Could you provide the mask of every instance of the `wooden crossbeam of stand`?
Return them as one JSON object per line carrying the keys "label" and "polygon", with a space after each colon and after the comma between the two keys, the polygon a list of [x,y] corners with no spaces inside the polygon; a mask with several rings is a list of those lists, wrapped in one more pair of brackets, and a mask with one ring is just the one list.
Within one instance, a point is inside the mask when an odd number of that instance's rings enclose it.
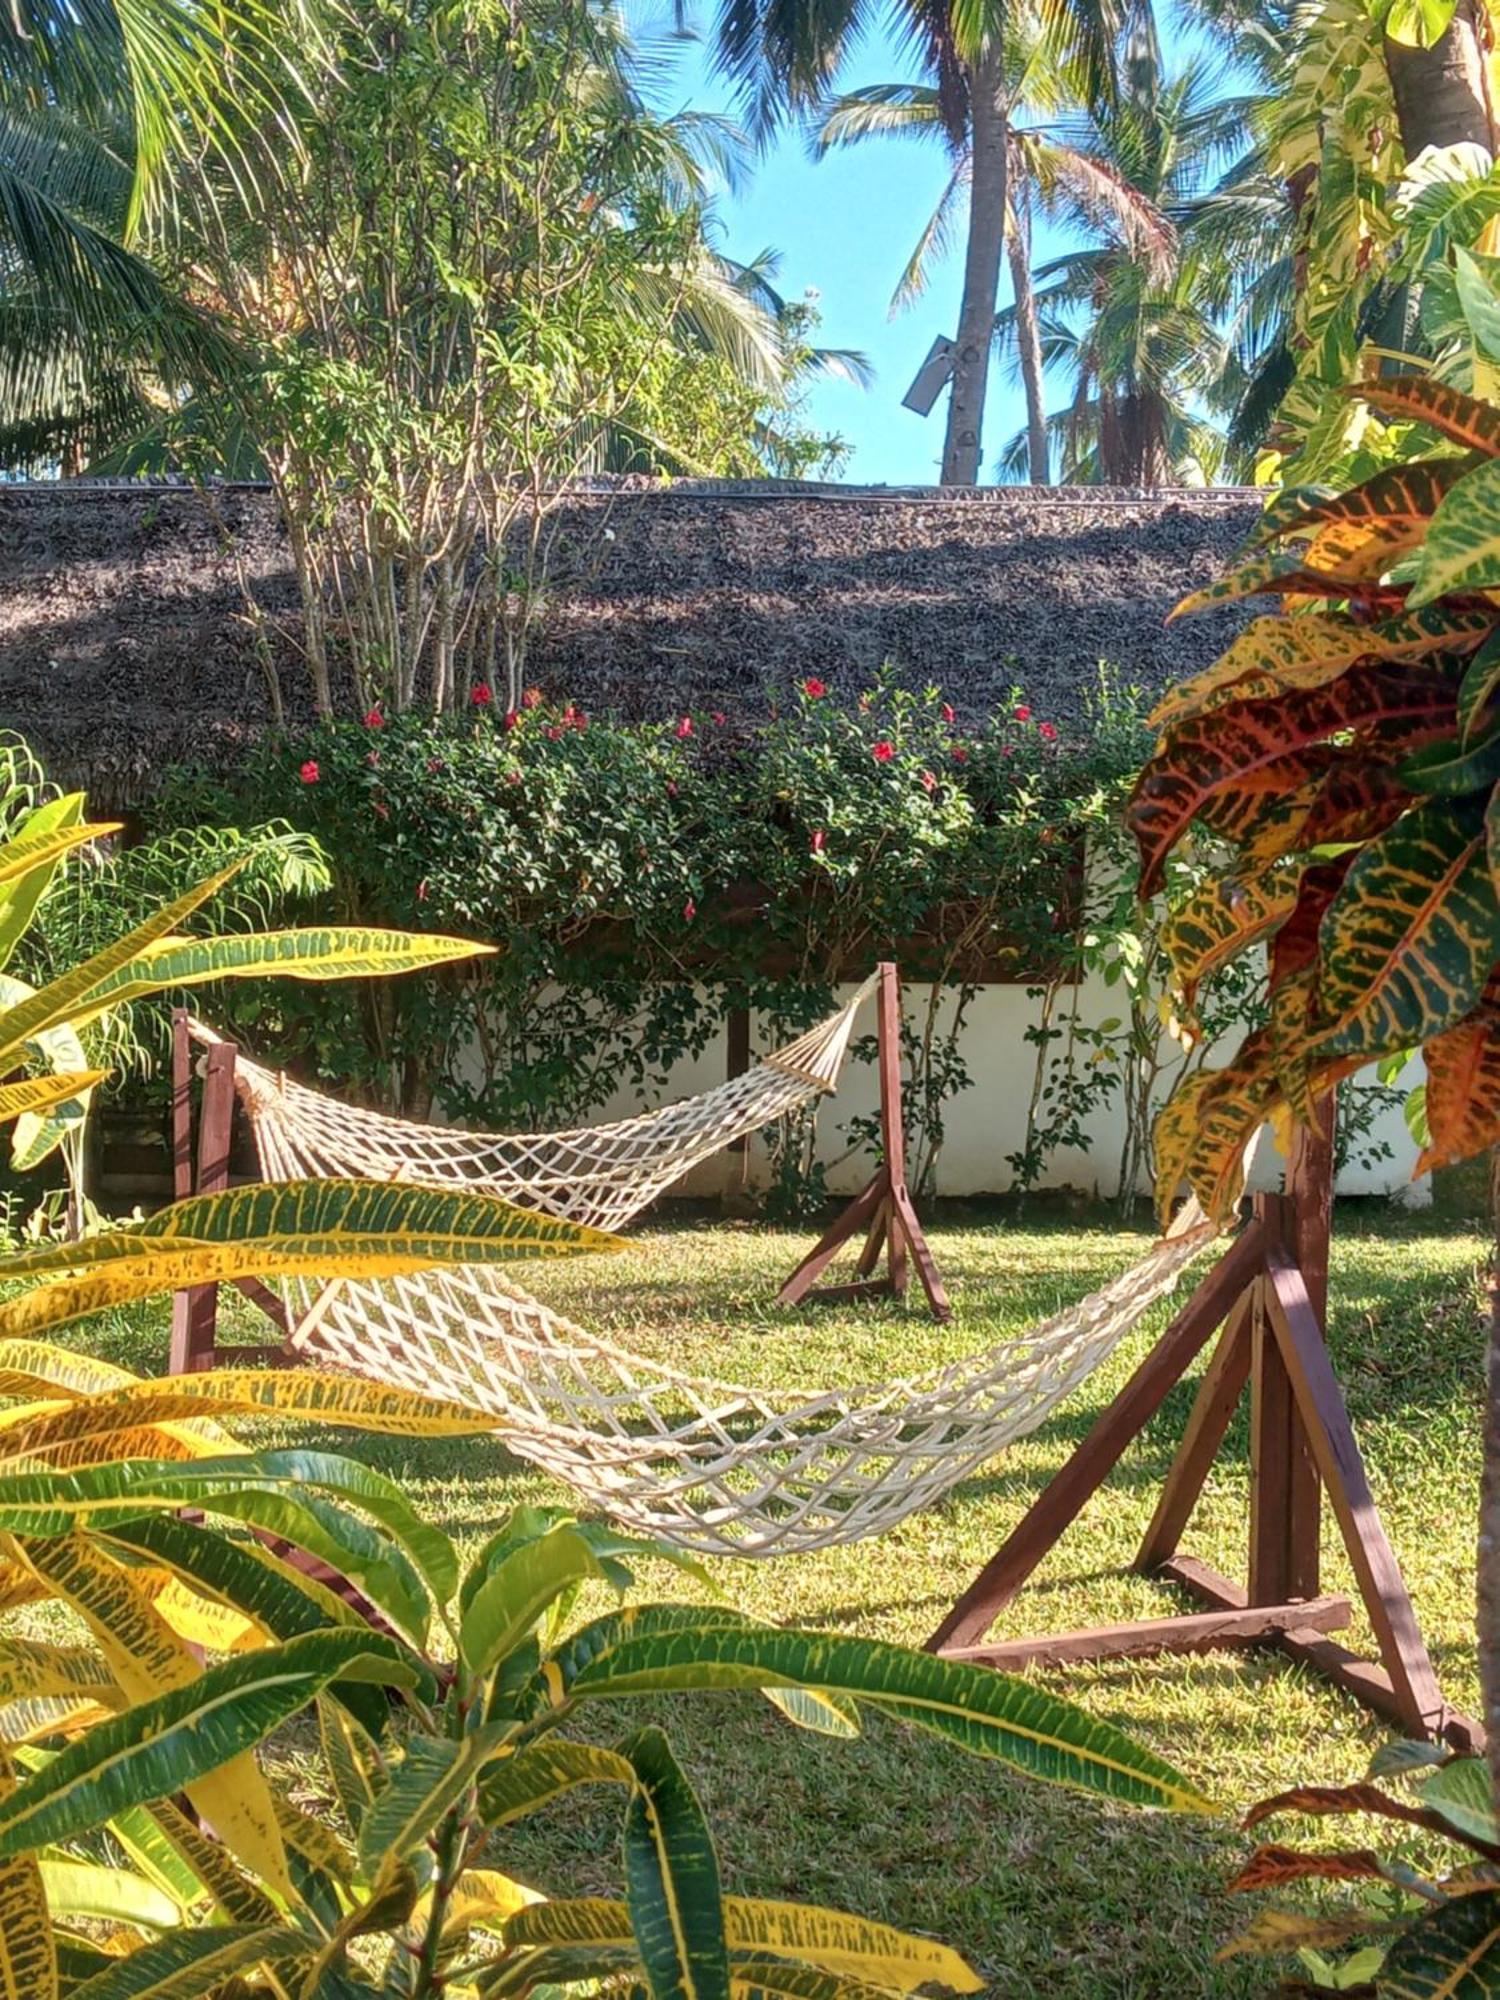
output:
{"label": "wooden crossbeam of stand", "polygon": [[[909,1286],[909,1268],[915,1268],[934,1318],[942,1322],[952,1317],[952,1309],[906,1184],[901,1072],[901,1001],[899,971],[894,962],[882,961],[878,967],[877,1008],[877,1072],[879,1085],[882,1158],[874,1175],[849,1203],[777,1292],[777,1303],[792,1305],[802,1302],[834,1303],[885,1295],[903,1297]],[[864,1234],[851,1282],[818,1284],[846,1244]],[[884,1275],[876,1275],[883,1251],[886,1265]]]}
{"label": "wooden crossbeam of stand", "polygon": [[[1402,1576],[1379,1516],[1325,1342],[1333,1173],[1331,1103],[1324,1106],[1325,1132],[1300,1132],[1282,1194],[1256,1196],[1251,1221],[1171,1321],[1156,1345],[928,1640],[928,1650],[1003,1667],[1054,1665],[1231,1646],[1270,1645],[1325,1676],[1410,1734],[1467,1751],[1483,1749],[1484,1730],[1444,1701]],[[1181,1588],[1208,1609],[1072,1633],[986,1643],[989,1630],[1222,1326],[1134,1567]],[[1251,1467],[1246,1586],[1239,1586],[1181,1548],[1180,1540],[1246,1388],[1251,1398]],[[1379,1650],[1379,1663],[1360,1658],[1327,1635],[1349,1619],[1350,1601],[1320,1592],[1321,1499],[1327,1492]]]}

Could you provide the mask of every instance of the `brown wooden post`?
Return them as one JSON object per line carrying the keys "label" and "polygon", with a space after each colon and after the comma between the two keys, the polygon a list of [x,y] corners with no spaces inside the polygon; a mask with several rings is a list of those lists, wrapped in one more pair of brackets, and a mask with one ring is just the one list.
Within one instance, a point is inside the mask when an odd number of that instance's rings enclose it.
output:
{"label": "brown wooden post", "polygon": [[[776,1293],[777,1303],[846,1301],[885,1294],[904,1295],[909,1282],[908,1261],[915,1267],[934,1317],[944,1322],[953,1312],[906,1185],[901,1070],[901,995],[899,971],[894,962],[882,961],[878,967],[877,1004],[877,1073],[880,1095],[881,1161],[870,1181],[849,1203]],[[817,1283],[848,1241],[863,1234],[853,1282],[829,1285]],[[884,1246],[888,1267],[883,1278],[874,1276]]]}
{"label": "brown wooden post", "polygon": [[1313,1126],[1298,1124],[1285,1176],[1285,1194],[1289,1210],[1289,1249],[1302,1274],[1311,1310],[1326,1333],[1335,1170],[1336,1093],[1330,1092],[1315,1106],[1319,1122]]}
{"label": "brown wooden post", "polygon": [[[726,1077],[731,1081],[746,1073],[751,1065],[751,1025],[749,1008],[742,1005],[731,1005],[726,1012]],[[747,1180],[749,1161],[749,1134],[731,1140],[727,1149],[732,1160],[737,1162],[736,1187],[725,1190],[726,1194],[743,1193]]]}
{"label": "brown wooden post", "polygon": [[[1307,1302],[1322,1339],[1326,1342],[1335,1164],[1336,1096],[1331,1091],[1314,1106],[1315,1123],[1297,1127],[1286,1171],[1284,1194],[1279,1204],[1280,1235],[1287,1254],[1301,1274]],[[1318,1596],[1321,1585],[1321,1480],[1306,1420],[1288,1381],[1286,1392],[1283,1555],[1275,1598]]]}
{"label": "brown wooden post", "polygon": [[193,1132],[192,1101],[192,1064],[191,1041],[186,1010],[179,1008],[173,1012],[172,1037],[173,1088],[172,1095],[172,1148],[174,1197],[179,1200],[191,1195],[193,1178],[192,1142]]}
{"label": "brown wooden post", "polygon": [[1404,1725],[1419,1734],[1441,1733],[1449,1718],[1398,1564],[1384,1532],[1319,1323],[1298,1267],[1278,1243],[1268,1250],[1267,1306],[1269,1319],[1303,1415],[1310,1450],[1315,1453],[1376,1637]]}
{"label": "brown wooden post", "polygon": [[[181,1201],[193,1192],[193,1108],[192,1047],[186,1010],[174,1009],[172,1025],[172,1146],[174,1198]],[[181,1289],[174,1294],[169,1349],[169,1369],[172,1374],[190,1372],[187,1361],[193,1292]]]}
{"label": "brown wooden post", "polygon": [[1246,1292],[1232,1309],[1220,1341],[1203,1375],[1189,1420],[1150,1524],[1137,1555],[1135,1568],[1149,1574],[1177,1553],[1191,1514],[1219,1451],[1251,1373],[1250,1295]]}
{"label": "brown wooden post", "polygon": [[908,1283],[905,1231],[901,1209],[909,1203],[906,1186],[904,1115],[902,1095],[901,993],[898,969],[892,961],[880,963],[877,1002],[877,1062],[879,1079],[881,1135],[887,1185],[885,1228],[888,1281],[893,1295],[904,1296]]}
{"label": "brown wooden post", "polygon": [[[218,1042],[209,1046],[203,1062],[203,1086],[198,1125],[196,1177],[193,1172],[191,1144],[191,1047],[184,1018],[174,1022],[174,1174],[181,1174],[183,1156],[187,1159],[188,1192],[213,1193],[228,1186],[235,1100],[234,1080],[236,1049],[232,1043]],[[175,1295],[168,1370],[173,1374],[205,1371],[214,1367],[217,1329],[218,1284],[191,1287]],[[179,1038],[186,1055],[187,1137],[182,1137],[183,1064],[178,1052]]]}
{"label": "brown wooden post", "polygon": [[[1291,1385],[1269,1318],[1266,1300],[1267,1281],[1262,1277],[1253,1285],[1250,1303],[1251,1346],[1250,1481],[1250,1511],[1248,1564],[1248,1598],[1251,1605],[1284,1601],[1290,1594],[1290,1543],[1291,1477],[1294,1429],[1300,1429]],[[1274,1231],[1281,1221],[1278,1198],[1259,1197],[1256,1208],[1264,1226]]]}

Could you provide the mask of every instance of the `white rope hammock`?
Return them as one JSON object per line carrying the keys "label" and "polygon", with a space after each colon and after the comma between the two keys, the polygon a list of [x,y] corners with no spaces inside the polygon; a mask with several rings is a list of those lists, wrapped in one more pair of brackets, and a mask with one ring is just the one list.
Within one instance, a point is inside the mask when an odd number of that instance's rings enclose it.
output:
{"label": "white rope hammock", "polygon": [[[295,1349],[365,1376],[441,1397],[489,1417],[504,1445],[568,1483],[586,1502],[640,1531],[700,1553],[766,1556],[846,1542],[881,1532],[928,1505],[1039,1423],[1114,1349],[1217,1232],[1195,1210],[1133,1267],[1074,1306],[971,1357],[879,1386],[761,1390],[682,1372],[587,1333],[490,1267],[461,1267],[386,1281],[287,1286]],[[267,1177],[399,1176],[416,1184],[476,1186],[524,1206],[614,1229],[629,1220],[692,1165],[819,1093],[834,1090],[856,1012],[873,981],[823,1025],[719,1088],[622,1123],[547,1135],[481,1135],[409,1123],[335,1101],[241,1058],[235,1069]]]}

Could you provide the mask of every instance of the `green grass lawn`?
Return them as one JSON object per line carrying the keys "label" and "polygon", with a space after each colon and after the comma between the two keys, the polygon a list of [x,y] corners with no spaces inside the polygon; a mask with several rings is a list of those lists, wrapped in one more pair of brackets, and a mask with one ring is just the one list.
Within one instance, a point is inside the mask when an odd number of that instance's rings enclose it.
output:
{"label": "green grass lawn", "polygon": [[[874,1723],[862,1743],[835,1743],[794,1730],[756,1698],[724,1696],[655,1707],[682,1750],[716,1825],[727,1883],[739,1891],[830,1901],[941,1937],[965,1951],[999,1996],[1243,1996],[1274,1984],[1265,1963],[1212,1964],[1214,1951],[1251,1911],[1218,1888],[1248,1845],[1234,1818],[1254,1799],[1293,1782],[1353,1780],[1386,1732],[1350,1701],[1273,1657],[1223,1654],[1075,1671],[1052,1683],[1166,1754],[1224,1806],[1208,1823],[1108,1810],[950,1751],[929,1737]],[[875,1380],[970,1351],[1071,1301],[1139,1255],[1144,1238],[1104,1213],[949,1207],[930,1233],[957,1308],[952,1325],[936,1328],[914,1303],[784,1312],[770,1301],[807,1233],[684,1217],[641,1229],[622,1257],[538,1268],[534,1288],[590,1326],[687,1367],[759,1382]],[[1330,1338],[1377,1498],[1451,1701],[1474,1708],[1472,1543],[1478,1472],[1482,1337],[1478,1276],[1486,1242],[1472,1220],[1403,1215],[1384,1205],[1345,1204],[1339,1211]],[[742,1607],[769,1616],[917,1643],[1015,1522],[1164,1324],[1162,1307],[1057,1416],[929,1513],[870,1543],[781,1561],[717,1563],[718,1583]],[[1001,1634],[1084,1626],[1184,1607],[1169,1591],[1126,1573],[1190,1403],[1191,1384],[1179,1392],[997,1628]],[[488,1443],[422,1444],[344,1435],[336,1441],[394,1473],[437,1522],[474,1545],[518,1502],[564,1499],[548,1479]],[[597,1796],[512,1839],[497,1864],[558,1894],[611,1892],[617,1882],[617,1811]],[[1248,1467],[1243,1415],[1201,1502],[1190,1546],[1222,1570],[1241,1574]],[[167,1311],[157,1308],[77,1328],[74,1339],[143,1371],[162,1367]],[[1330,1588],[1352,1583],[1330,1521],[1325,1568]],[[658,1596],[694,1594],[665,1564],[649,1581]]]}

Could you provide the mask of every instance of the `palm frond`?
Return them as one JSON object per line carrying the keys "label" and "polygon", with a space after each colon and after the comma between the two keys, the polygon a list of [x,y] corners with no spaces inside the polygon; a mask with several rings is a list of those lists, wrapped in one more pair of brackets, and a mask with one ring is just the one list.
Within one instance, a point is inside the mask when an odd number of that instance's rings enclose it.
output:
{"label": "palm frond", "polygon": [[838,147],[872,139],[891,136],[936,139],[950,145],[936,90],[922,84],[871,85],[826,99],[815,108],[808,121],[808,145],[813,157],[820,158]]}
{"label": "palm frond", "polygon": [[892,318],[919,300],[926,291],[930,265],[946,257],[952,247],[957,230],[958,214],[969,180],[968,160],[964,158],[952,170],[942,192],[909,257],[891,299],[889,313]]}
{"label": "palm frond", "polygon": [[1063,195],[1082,222],[1096,231],[1106,231],[1135,257],[1144,260],[1155,282],[1164,282],[1171,269],[1177,250],[1177,232],[1172,222],[1149,195],[1136,186],[1111,161],[1101,155],[1027,133],[1019,139],[1045,205],[1055,209]]}
{"label": "palm frond", "polygon": [[829,94],[848,51],[866,24],[866,15],[855,0],[741,0],[721,0],[715,22],[716,70],[731,82],[754,139],[764,144],[786,119],[807,110]]}

